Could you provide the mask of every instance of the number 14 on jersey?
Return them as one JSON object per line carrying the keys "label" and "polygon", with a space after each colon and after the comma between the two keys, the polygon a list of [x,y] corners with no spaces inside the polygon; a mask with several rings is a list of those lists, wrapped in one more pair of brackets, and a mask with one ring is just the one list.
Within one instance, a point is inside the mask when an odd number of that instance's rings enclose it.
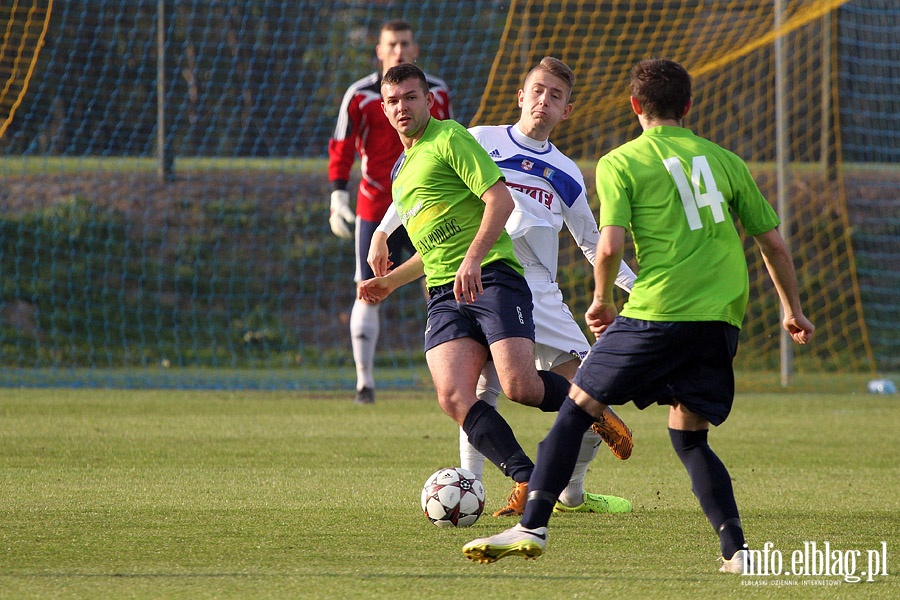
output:
{"label": "number 14 on jersey", "polygon": [[[723,196],[717,187],[708,161],[705,156],[695,156],[692,160],[692,174],[690,182],[678,157],[672,157],[662,161],[673,178],[681,198],[685,213],[690,229],[694,230],[702,228],[702,224],[699,212],[699,207],[710,207],[716,223],[722,222],[725,217],[722,205],[725,201]],[[704,187],[706,192],[700,192]]]}

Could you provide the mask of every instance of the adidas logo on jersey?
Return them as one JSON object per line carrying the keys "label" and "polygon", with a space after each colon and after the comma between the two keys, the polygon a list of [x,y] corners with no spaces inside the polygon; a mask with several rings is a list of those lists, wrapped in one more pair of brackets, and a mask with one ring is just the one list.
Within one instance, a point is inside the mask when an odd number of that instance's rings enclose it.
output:
{"label": "adidas logo on jersey", "polygon": [[500,158],[501,156],[499,150],[495,148],[488,155],[492,158]]}

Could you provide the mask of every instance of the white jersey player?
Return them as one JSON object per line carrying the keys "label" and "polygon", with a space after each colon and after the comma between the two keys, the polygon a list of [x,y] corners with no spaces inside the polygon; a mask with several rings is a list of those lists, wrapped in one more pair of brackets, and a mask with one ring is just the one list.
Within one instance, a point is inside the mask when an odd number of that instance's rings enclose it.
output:
{"label": "white jersey player", "polygon": [[[518,124],[509,126],[484,126],[471,128],[470,132],[489,153],[501,169],[515,201],[515,207],[506,225],[533,296],[535,332],[535,365],[544,370],[560,368],[562,374],[571,377],[591,346],[566,304],[557,283],[559,234],[564,224],[589,262],[593,265],[599,233],[594,215],[588,203],[583,175],[577,164],[562,153],[548,139],[537,140],[524,134]],[[581,453],[570,483],[560,496],[562,506],[591,508],[598,494],[584,494],[583,483],[588,465],[596,455],[601,437],[591,429],[584,436]],[[496,406],[500,390],[499,380],[490,362],[479,380],[479,399]],[[481,477],[484,459],[470,444],[461,429],[460,438],[461,466]],[[623,290],[630,291],[635,275],[623,261],[616,282]]]}
{"label": "white jersey player", "polygon": [[[583,360],[591,346],[563,300],[556,281],[558,268],[559,234],[564,223],[589,262],[593,265],[599,233],[594,215],[588,203],[583,176],[576,163],[559,151],[549,140],[537,141],[524,134],[517,125],[473,127],[469,130],[500,167],[515,201],[515,207],[505,227],[513,240],[516,255],[523,266],[535,301],[536,354],[536,360],[542,361],[546,370],[575,357]],[[623,290],[630,291],[635,275],[623,261],[616,282]]]}

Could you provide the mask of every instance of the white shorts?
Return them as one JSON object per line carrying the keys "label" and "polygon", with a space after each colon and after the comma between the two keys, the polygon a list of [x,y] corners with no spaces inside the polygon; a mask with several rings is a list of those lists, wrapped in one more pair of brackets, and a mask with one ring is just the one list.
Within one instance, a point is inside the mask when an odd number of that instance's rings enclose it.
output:
{"label": "white shorts", "polygon": [[535,326],[535,364],[538,369],[548,370],[575,357],[582,361],[590,350],[591,346],[565,302],[556,282],[532,277],[526,269],[526,277],[533,296],[533,318]]}

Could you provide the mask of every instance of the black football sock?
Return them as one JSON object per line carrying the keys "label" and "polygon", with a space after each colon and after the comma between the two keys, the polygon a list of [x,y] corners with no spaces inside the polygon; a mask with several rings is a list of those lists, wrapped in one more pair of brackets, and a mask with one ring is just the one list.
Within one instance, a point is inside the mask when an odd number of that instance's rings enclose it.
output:
{"label": "black football sock", "polygon": [[721,549],[723,558],[727,560],[732,558],[735,552],[746,547],[744,535],[740,519],[734,518],[726,521],[718,527],[717,532],[719,536]]}
{"label": "black football sock", "polygon": [[482,401],[478,401],[471,407],[464,420],[462,427],[472,445],[505,474],[517,482],[527,482],[535,465],[521,447],[508,423],[493,407]]}
{"label": "black football sock", "polygon": [[690,477],[693,493],[698,499],[703,511],[719,537],[722,554],[726,559],[732,557],[735,552],[743,548],[745,541],[730,477],[726,467],[708,445],[708,431],[683,431],[669,428],[669,433],[673,448],[687,470]]}
{"label": "black football sock", "polygon": [[530,478],[528,500],[521,523],[524,527],[533,528],[547,526],[558,496],[569,482],[580,450],[584,433],[596,419],[576,405],[571,399],[566,398],[554,424],[548,434],[538,446],[538,462]]}
{"label": "black football sock", "polygon": [[558,412],[560,408],[567,397],[570,386],[570,382],[563,376],[550,371],[537,371],[543,382],[545,387],[543,402],[537,407],[544,412]]}

